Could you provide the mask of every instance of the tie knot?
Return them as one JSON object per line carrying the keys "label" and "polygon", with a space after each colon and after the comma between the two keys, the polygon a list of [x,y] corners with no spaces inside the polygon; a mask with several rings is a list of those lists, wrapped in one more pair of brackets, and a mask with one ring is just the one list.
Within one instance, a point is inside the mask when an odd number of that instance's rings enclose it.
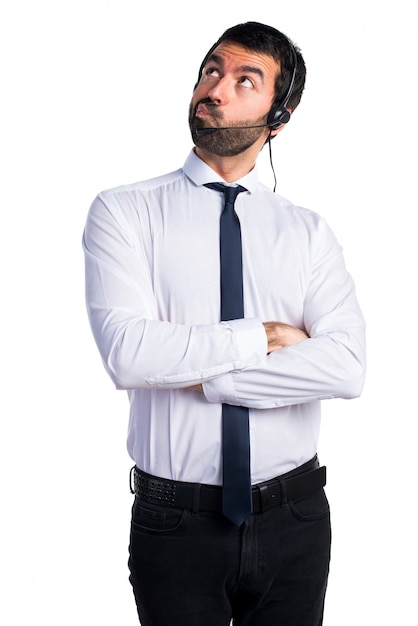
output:
{"label": "tie knot", "polygon": [[224,195],[225,203],[229,203],[234,204],[235,200],[239,193],[246,191],[248,190],[244,187],[239,185],[237,186],[229,186],[222,183],[215,182],[213,183],[208,183],[204,185],[204,186],[214,190],[221,191]]}

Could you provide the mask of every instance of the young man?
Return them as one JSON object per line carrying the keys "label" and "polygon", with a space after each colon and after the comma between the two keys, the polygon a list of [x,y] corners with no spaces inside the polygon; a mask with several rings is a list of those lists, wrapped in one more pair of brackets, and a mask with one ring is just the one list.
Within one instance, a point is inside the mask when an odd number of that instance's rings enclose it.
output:
{"label": "young man", "polygon": [[322,398],[356,398],[361,392],[365,371],[364,324],[338,242],[322,218],[275,195],[258,181],[255,163],[262,146],[280,132],[301,99],[306,71],[300,50],[276,29],[257,23],[245,23],[227,30],[209,51],[202,64],[190,106],[189,121],[194,147],[182,169],[162,177],[100,193],[90,209],[84,235],[87,301],[92,330],[105,365],[116,387],[128,391],[130,406],[128,448],[135,465],[131,479],[136,498],[133,506],[129,566],[141,626],[227,626],[233,618],[235,626],[319,626],[322,620],[330,551],[329,507],[323,488],[326,476],[316,457]]}

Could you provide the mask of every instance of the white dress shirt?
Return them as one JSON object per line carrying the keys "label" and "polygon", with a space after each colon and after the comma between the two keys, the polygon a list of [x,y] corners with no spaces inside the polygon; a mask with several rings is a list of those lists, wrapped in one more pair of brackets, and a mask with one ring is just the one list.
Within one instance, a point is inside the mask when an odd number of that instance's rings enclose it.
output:
{"label": "white dress shirt", "polygon": [[[102,192],[95,198],[88,215],[83,240],[86,263],[86,298],[91,327],[106,369],[117,388],[127,390],[130,402],[128,451],[137,466],[150,474],[182,481],[221,484],[221,402],[242,405],[250,408],[251,469],[253,485],[288,471],[311,459],[316,454],[320,425],[320,400],[330,398],[354,398],[362,392],[365,367],[364,322],[355,295],[354,283],[346,270],[340,245],[323,219],[314,212],[295,206],[258,182],[256,168],[237,182],[248,190],[238,195],[235,206],[242,230],[245,319],[220,323],[219,221],[224,195],[203,186],[207,182],[224,181],[191,151],[183,168],[164,176]],[[281,321],[305,330],[311,338],[268,355],[263,321]],[[186,388],[201,382],[204,393]]]}

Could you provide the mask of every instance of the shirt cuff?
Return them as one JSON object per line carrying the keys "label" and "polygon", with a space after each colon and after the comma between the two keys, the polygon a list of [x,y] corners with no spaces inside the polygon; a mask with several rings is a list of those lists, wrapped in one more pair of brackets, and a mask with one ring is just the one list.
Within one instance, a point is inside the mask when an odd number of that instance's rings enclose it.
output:
{"label": "shirt cuff", "polygon": [[242,318],[244,319],[231,320],[223,323],[230,327],[233,332],[233,340],[236,345],[239,356],[239,360],[243,363],[243,367],[254,364],[266,355],[268,346],[266,333],[263,325],[257,318]]}
{"label": "shirt cuff", "polygon": [[[234,340],[240,357],[239,359],[242,364],[242,369],[253,365],[266,356],[268,347],[267,340],[267,336],[263,325],[258,319],[252,318],[244,318],[246,319],[233,320],[225,322],[233,331]],[[234,387],[232,372],[228,372],[202,383],[203,391],[207,400],[212,403],[220,403],[239,404],[236,395]]]}
{"label": "shirt cuff", "polygon": [[209,380],[202,383],[203,392],[207,401],[211,403],[225,403],[233,405],[238,405],[234,388],[232,374],[228,373],[220,376],[214,379]]}

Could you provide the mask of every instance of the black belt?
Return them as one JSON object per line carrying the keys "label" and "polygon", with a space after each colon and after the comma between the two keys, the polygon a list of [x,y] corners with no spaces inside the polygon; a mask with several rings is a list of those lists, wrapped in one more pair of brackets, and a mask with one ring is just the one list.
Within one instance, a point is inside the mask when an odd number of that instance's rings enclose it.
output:
{"label": "black belt", "polygon": [[[146,473],[134,466],[131,471],[131,491],[142,501],[176,508],[192,510],[194,512],[204,511],[211,512],[222,512],[222,487],[195,483],[181,482],[156,477]],[[293,470],[276,478],[252,486],[253,513],[259,513],[290,501],[298,501],[326,485],[326,466],[320,466],[316,455],[312,460]]]}

